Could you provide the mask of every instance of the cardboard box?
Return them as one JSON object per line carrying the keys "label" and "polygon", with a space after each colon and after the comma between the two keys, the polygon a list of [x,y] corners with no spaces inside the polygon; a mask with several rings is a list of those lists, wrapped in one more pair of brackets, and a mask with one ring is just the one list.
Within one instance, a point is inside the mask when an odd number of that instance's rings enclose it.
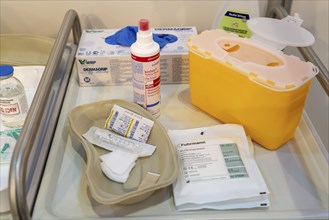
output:
{"label": "cardboard box", "polygon": [[[130,48],[118,45],[110,45],[105,42],[105,38],[116,33],[119,30],[113,29],[88,29],[83,31],[80,41],[76,56],[76,61],[80,86],[91,86],[114,85],[132,85],[131,57]],[[161,49],[160,53],[161,83],[163,84],[182,83],[189,83],[189,67],[187,41],[189,37],[197,34],[197,31],[195,27],[167,27],[165,28],[155,28],[151,29],[153,33],[170,34],[177,36],[178,40],[174,43],[170,43]]]}

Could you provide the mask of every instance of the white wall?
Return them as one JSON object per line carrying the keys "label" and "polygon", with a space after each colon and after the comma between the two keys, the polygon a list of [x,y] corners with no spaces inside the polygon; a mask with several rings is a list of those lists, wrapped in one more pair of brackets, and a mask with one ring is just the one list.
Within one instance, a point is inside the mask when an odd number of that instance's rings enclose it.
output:
{"label": "white wall", "polygon": [[[80,17],[82,28],[121,28],[128,25],[137,25],[139,18],[149,18],[152,26],[195,26],[201,31],[209,29],[218,9],[223,5],[223,1],[190,1],[186,0],[178,1],[161,1],[157,0],[149,1],[127,1],[125,0],[119,1],[50,1],[46,0],[42,1],[31,1],[1,0],[0,14],[1,18],[0,29],[1,33],[28,33],[56,37],[59,28],[65,13],[69,9],[73,9],[77,11]],[[262,9],[266,5],[266,1],[262,1]]]}
{"label": "white wall", "polygon": [[[121,28],[128,25],[137,25],[137,21],[141,18],[148,18],[151,22],[151,26],[196,26],[199,32],[210,28],[218,10],[223,6],[223,1],[198,1],[194,0],[168,1],[161,1],[157,0],[149,1],[80,1],[76,0],[66,1],[34,1],[0,0],[0,33],[19,33],[32,34],[55,37],[65,14],[68,9],[73,9],[77,11],[80,17],[82,28]],[[316,42],[313,47],[320,57],[323,63],[328,67],[328,0],[294,0],[291,13],[298,12],[304,20],[303,26],[312,32],[316,38]],[[314,124],[317,131],[321,138],[324,145],[328,147],[328,98],[316,81],[314,80],[307,100],[306,109],[308,115]],[[267,1],[260,0],[261,10],[261,16],[265,12]],[[292,50],[292,53],[300,54]]]}
{"label": "white wall", "polygon": [[200,29],[206,29],[211,26],[212,18],[210,15],[215,14],[217,9],[221,3],[216,1],[183,1],[19,1],[1,1],[1,33],[21,32],[45,35],[55,37],[66,11],[71,8],[76,10],[80,17],[81,23],[83,28],[121,28],[128,25],[137,25],[138,20],[143,17],[150,19],[151,26],[176,26],[191,25],[196,26]]}

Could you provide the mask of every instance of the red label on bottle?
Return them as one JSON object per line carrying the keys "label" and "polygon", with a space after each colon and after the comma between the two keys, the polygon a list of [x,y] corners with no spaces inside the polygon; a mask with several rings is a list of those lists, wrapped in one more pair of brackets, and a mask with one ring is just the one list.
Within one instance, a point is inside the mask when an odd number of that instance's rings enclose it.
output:
{"label": "red label on bottle", "polygon": [[5,105],[2,104],[0,107],[0,113],[6,115],[15,115],[20,114],[20,111],[19,106],[16,102],[15,104]]}
{"label": "red label on bottle", "polygon": [[157,53],[156,55],[149,57],[140,57],[133,54],[131,54],[132,59],[138,62],[150,62],[156,60],[160,57],[160,53]]}
{"label": "red label on bottle", "polygon": [[132,66],[133,78],[134,98],[134,102],[142,106],[148,110],[151,114],[155,115],[159,115],[160,111],[160,53],[156,53],[158,54],[148,57],[141,57],[131,54],[133,62]]}

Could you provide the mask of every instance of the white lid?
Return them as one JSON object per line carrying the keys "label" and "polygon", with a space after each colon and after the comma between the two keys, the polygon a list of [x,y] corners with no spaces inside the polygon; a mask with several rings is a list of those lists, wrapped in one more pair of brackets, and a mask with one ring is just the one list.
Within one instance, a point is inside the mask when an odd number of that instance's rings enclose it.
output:
{"label": "white lid", "polygon": [[206,59],[211,59],[223,65],[228,65],[228,67],[242,74],[244,74],[252,81],[271,90],[282,92],[295,90],[310,80],[318,73],[318,69],[311,62],[305,62],[294,56],[285,54],[279,50],[274,50],[264,46],[248,38],[242,38],[234,34],[226,32],[223,30],[217,29],[213,30],[205,31],[198,35],[190,37],[187,45],[188,45],[189,50]]}
{"label": "white lid", "polygon": [[[259,43],[272,49],[281,50],[287,46],[300,47],[304,47],[312,45],[315,41],[314,36],[310,32],[303,28],[299,26],[302,23],[298,22],[292,22],[291,23],[292,19],[284,19],[280,20],[271,18],[259,17],[248,20],[247,24],[250,29],[253,33],[251,40],[255,41]],[[294,18],[295,17],[287,16],[290,18]]]}

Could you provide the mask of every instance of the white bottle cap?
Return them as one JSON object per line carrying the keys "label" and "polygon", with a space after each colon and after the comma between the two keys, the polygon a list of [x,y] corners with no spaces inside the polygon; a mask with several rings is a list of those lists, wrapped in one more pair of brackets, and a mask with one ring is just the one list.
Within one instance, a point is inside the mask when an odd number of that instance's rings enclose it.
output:
{"label": "white bottle cap", "polygon": [[149,21],[146,19],[140,19],[139,24],[139,29],[136,36],[137,36],[137,40],[136,41],[139,47],[142,48],[149,49],[147,48],[152,48],[154,43],[153,39],[153,35],[149,29]]}

